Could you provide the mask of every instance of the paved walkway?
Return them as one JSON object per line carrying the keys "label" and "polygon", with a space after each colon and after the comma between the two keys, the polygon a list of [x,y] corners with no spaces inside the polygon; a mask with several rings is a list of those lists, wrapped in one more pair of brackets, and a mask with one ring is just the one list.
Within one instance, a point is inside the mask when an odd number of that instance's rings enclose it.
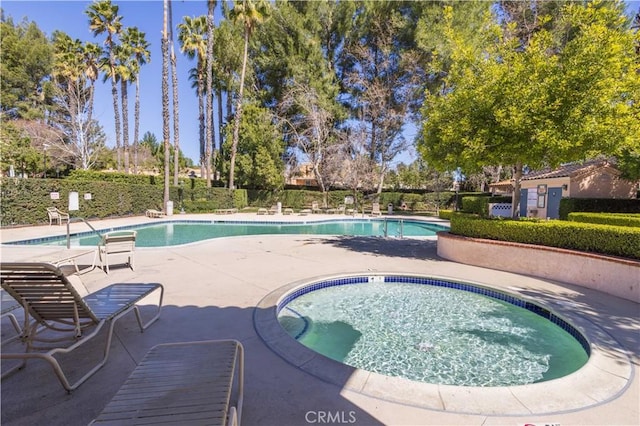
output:
{"label": "paved walkway", "polygon": [[[640,425],[640,392],[638,366],[640,358],[640,324],[638,304],[579,287],[449,262],[436,257],[435,241],[301,235],[222,238],[179,247],[141,248],[136,251],[136,270],[114,267],[108,276],[98,268],[81,277],[89,292],[115,282],[161,282],[166,286],[165,307],[159,321],[140,335],[133,315],[124,318],[116,325],[110,358],[106,365],[76,391],[68,395],[44,362],[30,362],[27,368],[2,381],[2,425],[86,425],[101,411],[146,352],[157,343],[232,338],[240,340],[246,348],[245,401],[242,424],[260,426],[325,424],[388,425],[519,425],[523,424],[596,425]],[[555,309],[565,309],[568,315],[581,315],[581,326],[600,336],[597,361],[598,368],[617,378],[575,388],[575,393],[540,394],[537,406],[528,414],[515,416],[466,414],[498,401],[504,393],[518,395],[518,388],[487,389],[479,394],[471,389],[459,389],[452,400],[442,387],[439,397],[444,409],[428,409],[418,404],[400,404],[352,390],[346,377],[344,387],[328,383],[282,359],[263,342],[254,329],[255,308],[267,295],[286,284],[319,276],[367,271],[416,273],[470,280],[520,293]],[[65,257],[66,249],[47,247],[21,247],[2,245],[2,261]],[[64,233],[65,225],[2,229],[2,242]],[[172,219],[302,220],[300,216],[233,215],[176,216]],[[90,355],[96,356],[101,345],[90,345],[82,354],[65,357],[67,369],[81,371]],[[99,229],[126,224],[159,221],[143,217],[91,222]],[[590,401],[578,409],[566,410],[564,403],[575,398],[586,394]],[[72,232],[87,230],[86,225],[74,222]],[[8,330],[3,321],[3,339]],[[321,218],[307,215],[304,220]]]}

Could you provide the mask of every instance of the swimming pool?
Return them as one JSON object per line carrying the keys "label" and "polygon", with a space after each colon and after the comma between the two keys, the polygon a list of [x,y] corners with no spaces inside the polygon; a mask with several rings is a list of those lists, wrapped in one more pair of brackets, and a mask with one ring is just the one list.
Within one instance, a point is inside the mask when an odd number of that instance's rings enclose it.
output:
{"label": "swimming pool", "polygon": [[[287,234],[335,235],[355,236],[426,237],[435,236],[436,232],[449,229],[444,226],[424,221],[400,219],[395,220],[375,219],[368,220],[354,219],[343,219],[308,222],[207,221],[169,221],[99,230],[100,233],[128,229],[137,231],[136,247],[157,247],[181,245],[215,238],[250,235]],[[11,242],[6,244],[62,246],[66,245],[66,235]],[[99,241],[99,237],[93,232],[85,232],[71,235],[71,246],[95,246]]]}
{"label": "swimming pool", "polygon": [[347,365],[376,373],[434,384],[489,387],[522,385],[547,381],[566,376],[578,370],[588,361],[590,349],[586,338],[564,319],[537,304],[491,289],[466,283],[415,276],[358,276],[315,282],[287,294],[278,304],[278,320],[289,335],[316,352]]}

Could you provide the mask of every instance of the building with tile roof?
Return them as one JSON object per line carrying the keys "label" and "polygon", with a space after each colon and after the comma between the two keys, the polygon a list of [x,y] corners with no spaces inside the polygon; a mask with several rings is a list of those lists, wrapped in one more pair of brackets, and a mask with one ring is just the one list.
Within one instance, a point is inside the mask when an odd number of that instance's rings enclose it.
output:
{"label": "building with tile roof", "polygon": [[[621,172],[616,168],[615,161],[611,159],[595,159],[582,162],[575,162],[562,165],[554,169],[548,168],[530,172],[522,177],[521,184],[520,216],[550,218],[558,218],[560,198],[636,198],[639,190],[638,182],[626,180],[621,177]],[[497,195],[511,194],[513,190],[513,180],[490,184],[491,191]]]}

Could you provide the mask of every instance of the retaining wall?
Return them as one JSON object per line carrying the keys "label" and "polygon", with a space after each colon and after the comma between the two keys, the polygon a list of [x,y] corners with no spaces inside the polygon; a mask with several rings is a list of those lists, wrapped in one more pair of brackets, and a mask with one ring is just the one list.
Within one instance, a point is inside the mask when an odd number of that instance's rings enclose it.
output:
{"label": "retaining wall", "polygon": [[449,260],[466,264],[539,277],[590,288],[635,302],[640,304],[640,261],[550,247],[458,236],[445,232],[438,232],[437,255]]}

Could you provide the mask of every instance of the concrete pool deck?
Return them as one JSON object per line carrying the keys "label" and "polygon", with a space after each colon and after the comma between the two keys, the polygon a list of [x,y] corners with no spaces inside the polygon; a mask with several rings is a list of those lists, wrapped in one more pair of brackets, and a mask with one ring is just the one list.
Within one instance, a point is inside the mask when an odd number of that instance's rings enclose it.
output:
{"label": "concrete pool deck", "polygon": [[[109,276],[98,268],[80,277],[90,292],[115,282],[159,282],[165,284],[165,302],[161,319],[141,335],[132,314],[117,322],[109,362],[76,391],[68,396],[47,364],[35,361],[26,368],[2,381],[2,425],[86,425],[101,411],[144,355],[154,344],[170,342],[232,338],[240,340],[246,349],[244,425],[293,425],[349,423],[359,425],[393,424],[402,425],[520,425],[524,424],[595,425],[640,425],[640,391],[638,367],[640,359],[640,305],[586,288],[446,261],[436,255],[436,242],[431,240],[301,235],[258,236],[217,239],[175,247],[136,249],[136,271],[114,265]],[[431,275],[472,281],[527,296],[564,315],[576,315],[578,326],[600,335],[594,373],[580,376],[580,383],[554,390],[552,381],[542,392],[534,388],[540,384],[525,386],[530,402],[524,404],[524,414],[508,415],[507,400],[521,400],[519,391],[509,388],[481,389],[467,388],[447,389],[443,387],[430,396],[439,408],[426,408],[411,390],[389,378],[376,385],[388,395],[359,391],[354,382],[373,388],[380,379],[337,373],[332,384],[311,373],[314,367],[329,375],[333,362],[318,356],[304,363],[306,371],[276,354],[256,333],[253,318],[269,314],[261,302],[283,286],[327,275],[387,272]],[[1,246],[2,261],[64,258],[70,254],[63,247]],[[270,216],[243,213],[230,215],[176,215],[168,219],[294,221],[338,218],[334,215]],[[1,229],[2,242],[66,233],[65,226],[42,226]],[[158,221],[144,216],[91,222],[97,229]],[[95,343],[78,354],[64,357],[68,369],[81,371],[84,358],[99,352],[101,345]],[[493,414],[463,414],[494,406]],[[84,223],[72,223],[71,232],[88,230]],[[398,395],[396,403],[385,399],[389,394]],[[3,321],[3,340],[8,329]],[[561,380],[573,380],[573,375]]]}

